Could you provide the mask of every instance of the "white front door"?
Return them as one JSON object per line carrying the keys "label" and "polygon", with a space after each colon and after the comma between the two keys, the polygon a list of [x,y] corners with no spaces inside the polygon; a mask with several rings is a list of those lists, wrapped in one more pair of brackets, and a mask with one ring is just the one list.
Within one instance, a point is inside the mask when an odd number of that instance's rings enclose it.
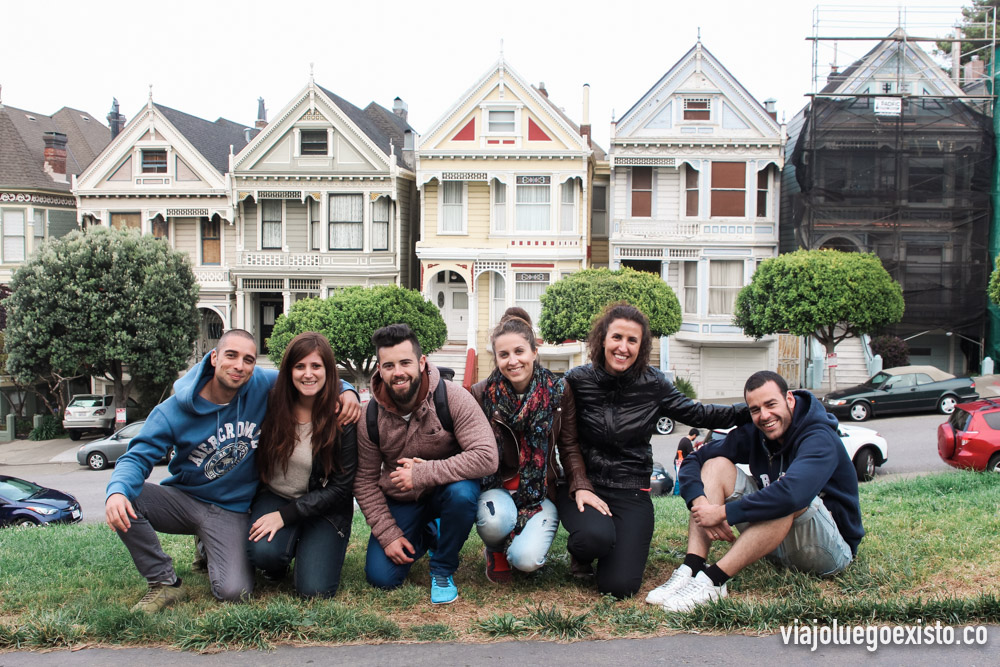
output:
{"label": "white front door", "polygon": [[436,275],[433,283],[434,301],[438,307],[447,326],[447,341],[467,342],[468,336],[469,309],[467,283],[459,273],[444,270]]}

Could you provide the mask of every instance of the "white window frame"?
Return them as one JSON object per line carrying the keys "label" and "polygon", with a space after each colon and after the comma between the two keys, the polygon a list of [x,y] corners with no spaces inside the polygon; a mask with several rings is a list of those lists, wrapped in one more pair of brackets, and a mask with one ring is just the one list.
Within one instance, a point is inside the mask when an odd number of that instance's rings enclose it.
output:
{"label": "white window frame", "polygon": [[[488,104],[481,106],[483,118],[483,125],[481,136],[500,137],[521,137],[521,127],[522,105],[518,104]],[[491,129],[491,122],[490,118],[491,112],[513,112],[513,128],[510,130],[495,130]]]}
{"label": "white window frame", "polygon": [[[552,211],[552,180],[550,176],[544,175],[524,175],[515,177],[514,232],[519,233],[549,234],[553,232]],[[519,214],[522,207],[535,206],[539,207],[544,203],[547,210],[546,225],[543,229],[525,229],[520,224]],[[537,192],[546,191],[548,195],[547,202],[517,202],[522,188],[529,188]],[[536,183],[530,182],[536,179],[540,181]]]}
{"label": "white window frame", "polygon": [[[0,227],[2,227],[3,242],[2,243],[2,263],[24,262],[26,258],[26,238],[27,210],[23,208],[4,208],[0,210]],[[9,234],[8,218],[8,214],[11,214],[11,221],[15,215],[20,213],[20,234]],[[20,252],[16,252],[8,253],[8,239],[16,240],[20,238]]]}
{"label": "white window frame", "polygon": [[[605,239],[609,237],[608,226],[608,193],[610,189],[609,184],[591,185],[591,229],[590,233],[593,238]],[[598,230],[593,222],[597,214],[603,214],[604,225],[602,229]],[[599,189],[604,194],[598,195]]]}
{"label": "white window frame", "polygon": [[311,251],[320,251],[322,247],[322,222],[322,207],[321,202],[309,197],[307,200],[307,221],[308,249]]}
{"label": "white window frame", "polygon": [[214,240],[214,237],[205,237],[205,226],[212,223],[212,218],[203,216],[199,218],[198,227],[198,246],[199,264],[203,266],[222,266],[224,263],[224,242],[223,235],[224,225],[221,218],[217,222],[218,228],[219,258],[219,262],[206,263],[204,249],[206,240]]}
{"label": "white window frame", "polygon": [[[534,327],[537,331],[538,323],[540,318],[541,306],[540,297],[551,283],[551,278],[554,271],[550,269],[545,271],[517,271],[514,275],[514,305],[524,308],[531,316]],[[538,295],[539,299],[526,299],[518,298],[518,286],[523,284],[530,285],[540,284],[544,285],[542,292]]]}
{"label": "white window frame", "polygon": [[[715,258],[711,258],[708,263],[707,282],[707,313],[710,317],[731,318],[735,307],[736,296],[739,292],[747,283],[746,272],[746,265],[744,259]],[[713,264],[717,265],[721,262],[739,264],[739,285],[713,285]],[[727,312],[713,312],[713,293],[720,290],[728,292],[732,292],[732,308]]]}
{"label": "white window frame", "polygon": [[[378,251],[382,252],[391,250],[391,235],[390,235],[392,215],[392,202],[389,196],[380,196],[371,202],[371,208],[372,228],[371,237],[372,251]],[[385,247],[375,247],[376,237],[375,226],[380,224],[385,224]],[[381,220],[377,219],[376,214],[377,207],[384,204],[385,208],[385,219]]]}
{"label": "white window frame", "polygon": [[[168,147],[159,146],[139,147],[139,173],[140,177],[151,175],[156,176],[165,176],[171,173],[170,164],[171,152]],[[162,152],[164,156],[163,171],[146,171],[145,164],[145,154],[148,152]]]}
{"label": "white window frame", "polygon": [[[711,97],[696,97],[692,96],[683,98],[683,102],[681,106],[681,122],[688,123],[711,123],[715,117],[715,106]],[[708,111],[709,115],[709,119],[693,119],[689,120],[684,117],[684,112],[689,111]],[[690,102],[699,103],[706,103],[707,107],[703,109],[699,108],[689,108]]]}
{"label": "white window frame", "polygon": [[[577,179],[571,178],[560,184],[560,216],[559,231],[562,233],[573,233],[577,231],[578,219],[577,211],[578,191],[576,184]],[[566,202],[568,193],[570,201]]]}
{"label": "white window frame", "polygon": [[491,329],[496,326],[506,309],[507,285],[507,278],[503,276],[495,271],[491,271],[490,302],[491,302],[490,325]]}
{"label": "white window frame", "polygon": [[[328,194],[328,217],[327,225],[328,247],[331,252],[360,252],[364,250],[365,241],[364,224],[365,226],[364,205],[365,194],[360,193],[352,193],[348,192],[344,193],[337,192]],[[332,203],[334,197],[341,197],[339,196],[355,197],[359,198],[361,202],[360,210],[361,214],[361,220],[332,220],[334,213]],[[357,247],[338,247],[333,244],[333,231],[336,225],[360,225],[361,231],[361,244]]]}
{"label": "white window frame", "polygon": [[[287,218],[285,208],[285,201],[278,199],[262,199],[259,208],[259,225],[260,233],[259,242],[261,250],[283,250],[284,244],[285,223]],[[280,220],[276,222],[279,226],[279,246],[264,246],[265,233],[264,228],[265,224],[275,224],[275,221],[271,220],[265,221],[264,216],[265,203],[269,203],[274,201],[279,205],[281,214]]]}
{"label": "white window frame", "polygon": [[[439,189],[438,200],[439,205],[438,208],[439,213],[438,220],[438,234],[443,236],[452,235],[468,235],[468,183],[465,181],[441,181]],[[445,212],[445,206],[458,206],[455,204],[445,204],[445,190],[447,184],[457,184],[461,189],[461,229],[457,230],[445,230],[444,226]]]}
{"label": "white window frame", "polygon": [[[679,261],[679,280],[680,286],[679,293],[682,314],[697,317],[699,314],[698,302],[699,304],[699,289],[698,280],[699,262],[696,260]],[[693,267],[693,283],[689,284],[687,273],[688,273],[688,267]],[[688,302],[693,296],[693,309],[688,308]]]}
{"label": "white window frame", "polygon": [[[298,134],[298,151],[300,157],[329,157],[331,149],[331,139],[330,134],[326,128],[300,128]],[[306,153],[302,150],[304,146],[304,133],[308,133],[323,134],[325,138],[325,152],[321,153]]]}
{"label": "white window frame", "polygon": [[[491,180],[491,213],[492,219],[491,228],[494,233],[506,233],[508,228],[507,215],[510,189],[506,183],[495,178]],[[502,193],[503,202],[498,202],[497,200]]]}

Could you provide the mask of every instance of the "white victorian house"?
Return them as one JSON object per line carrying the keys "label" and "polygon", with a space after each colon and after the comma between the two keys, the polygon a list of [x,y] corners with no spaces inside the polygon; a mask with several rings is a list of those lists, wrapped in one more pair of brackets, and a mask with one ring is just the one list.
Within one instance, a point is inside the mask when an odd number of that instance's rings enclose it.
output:
{"label": "white victorian house", "polygon": [[776,120],[772,102],[759,103],[699,41],[612,126],[610,157],[611,177],[609,259],[612,268],[627,266],[660,274],[676,292],[684,315],[680,331],[660,343],[660,369],[691,380],[701,398],[741,396],[744,379],[754,371],[777,366],[777,347],[772,336],[755,343],[731,322],[735,298],[763,260],[777,255],[780,174],[783,163],[784,129]]}

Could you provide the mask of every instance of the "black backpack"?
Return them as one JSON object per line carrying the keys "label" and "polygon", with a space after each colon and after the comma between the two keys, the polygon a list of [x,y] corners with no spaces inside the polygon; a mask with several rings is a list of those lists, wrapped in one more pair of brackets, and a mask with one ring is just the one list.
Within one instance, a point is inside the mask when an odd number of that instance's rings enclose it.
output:
{"label": "black backpack", "polygon": [[[433,394],[433,401],[438,418],[443,428],[450,433],[454,433],[454,426],[448,403],[446,380],[444,379],[445,373],[441,372],[442,377],[439,381]],[[369,439],[376,447],[380,446],[380,439],[377,420],[378,410],[377,402],[373,399],[368,402],[366,413],[366,422]],[[453,372],[446,368],[439,368],[439,371],[449,371],[453,377]]]}

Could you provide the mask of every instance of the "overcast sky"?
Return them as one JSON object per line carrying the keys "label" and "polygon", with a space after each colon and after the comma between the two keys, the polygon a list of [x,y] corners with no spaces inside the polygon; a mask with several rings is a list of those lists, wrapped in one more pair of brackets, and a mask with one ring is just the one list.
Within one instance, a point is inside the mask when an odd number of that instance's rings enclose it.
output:
{"label": "overcast sky", "polygon": [[[379,0],[358,3],[242,0],[173,0],[169,2],[58,0],[31,2],[20,0],[3,3],[4,30],[0,42],[0,82],[3,104],[49,115],[65,105],[85,110],[104,122],[114,96],[129,120],[145,105],[152,84],[154,101],[213,121],[220,116],[250,126],[256,115],[258,97],[264,97],[271,119],[307,82],[313,62],[316,82],[361,107],[373,100],[390,109],[396,95],[408,102],[410,124],[423,134],[498,60],[501,50],[510,66],[531,83],[545,82],[551,99],[579,123],[582,115],[582,84],[591,84],[591,118],[595,139],[607,148],[611,117],[621,117],[696,41],[700,27],[702,42],[759,101],[775,97],[780,117],[791,118],[812,90],[812,46],[805,38],[813,33],[815,4],[802,0],[610,1],[496,3]],[[910,0],[904,4],[875,0],[864,5],[824,5],[820,12],[820,35],[888,35],[903,11],[910,35],[944,36],[960,15],[961,2]],[[839,42],[835,58],[842,67],[866,52],[872,42]],[[819,53],[820,72],[824,77],[834,59],[833,43],[822,43]]]}

